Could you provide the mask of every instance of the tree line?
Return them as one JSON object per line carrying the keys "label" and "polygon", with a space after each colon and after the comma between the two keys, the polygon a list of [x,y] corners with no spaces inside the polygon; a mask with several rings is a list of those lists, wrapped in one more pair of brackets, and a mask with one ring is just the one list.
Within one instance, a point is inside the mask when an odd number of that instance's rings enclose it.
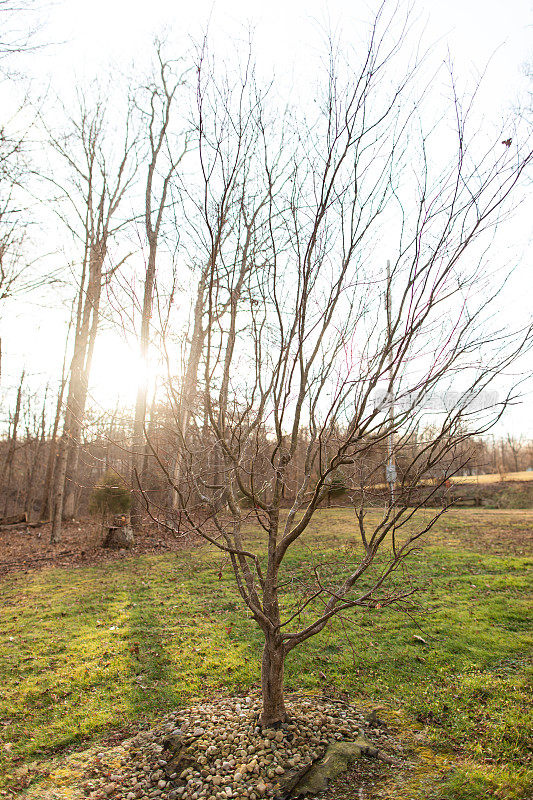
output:
{"label": "tree line", "polygon": [[[26,516],[27,522],[42,522],[51,518],[59,420],[57,397],[52,404],[47,391],[43,399],[25,389],[23,380],[17,390],[14,407],[8,410],[8,429],[0,442],[0,515],[2,519]],[[96,415],[89,409],[84,422],[74,492],[72,518],[83,518],[89,513],[91,495],[105,475],[115,476],[119,486],[130,475],[130,451],[134,425],[133,413],[103,412]],[[510,473],[527,471],[533,469],[533,443],[525,437],[509,435],[498,437],[477,438],[469,436],[454,447],[453,454],[427,471],[427,478],[439,483],[442,475],[467,476],[498,474],[504,479]],[[381,441],[369,441],[365,456],[358,463],[337,471],[323,500],[323,506],[349,505],[361,486],[366,488],[369,503],[381,507],[387,492],[385,469],[388,458],[387,446]],[[147,463],[144,469],[143,492],[148,506],[143,520],[151,522],[164,512],[165,521],[172,517],[172,499],[167,476],[155,458],[145,453]],[[159,459],[168,459],[176,433],[165,403],[148,410],[148,434]],[[294,501],[300,476],[305,468],[305,452],[310,438],[304,430],[287,473],[282,492],[282,504],[287,509]],[[431,429],[410,437],[395,453],[395,463],[400,477],[405,473],[412,458],[432,434]],[[202,444],[207,472],[213,453],[213,443],[206,434]],[[427,503],[437,505],[443,500],[439,493],[432,503],[431,489],[426,486],[422,491]],[[255,468],[262,483],[267,479],[265,469],[256,463]],[[57,417],[50,421],[47,412],[53,403]],[[196,495],[188,504],[201,508],[201,499]],[[179,526],[179,514],[174,514],[174,522]],[[263,435],[268,440],[268,430]]]}

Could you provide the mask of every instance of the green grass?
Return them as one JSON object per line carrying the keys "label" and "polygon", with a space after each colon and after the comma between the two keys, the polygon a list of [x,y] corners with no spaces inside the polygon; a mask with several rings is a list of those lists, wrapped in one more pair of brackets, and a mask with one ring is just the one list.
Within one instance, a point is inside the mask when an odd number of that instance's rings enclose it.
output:
{"label": "green grass", "polygon": [[[227,564],[219,580],[221,556],[206,546],[171,554],[138,557],[89,568],[56,569],[12,576],[0,583],[0,768],[5,786],[13,784],[13,771],[22,765],[141,720],[153,721],[168,710],[219,689],[237,693],[258,682],[261,637],[252,620],[244,613]],[[531,599],[530,560],[523,552],[533,519],[532,512],[492,512],[481,510],[456,510],[442,517],[423,550],[412,557],[408,579],[422,587],[419,613],[411,616],[390,609],[356,614],[335,624],[291,654],[287,661],[287,688],[314,691],[321,687],[320,671],[336,687],[347,691],[364,703],[383,702],[405,727],[426,725],[433,752],[453,754],[455,767],[435,789],[434,797],[449,800],[478,800],[488,797],[523,800],[532,792],[532,774],[527,768],[528,735],[532,720],[528,697],[532,637],[528,605]],[[310,558],[317,564],[332,557],[344,560],[353,533],[350,510],[320,511],[304,545],[293,550],[287,562],[287,575],[298,576]],[[426,646],[413,638],[416,633],[427,641]]]}

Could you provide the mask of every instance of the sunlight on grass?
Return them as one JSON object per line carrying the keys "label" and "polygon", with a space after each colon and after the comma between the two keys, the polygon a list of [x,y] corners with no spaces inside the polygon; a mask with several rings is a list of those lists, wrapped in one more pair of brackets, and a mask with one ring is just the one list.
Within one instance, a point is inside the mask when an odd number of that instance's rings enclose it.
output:
{"label": "sunlight on grass", "polygon": [[[209,548],[196,548],[179,553],[134,558],[82,569],[56,569],[12,576],[1,584],[0,674],[3,690],[0,700],[0,750],[3,769],[10,770],[17,759],[35,759],[141,720],[153,721],[165,712],[218,689],[234,692],[258,683],[261,634],[242,609],[229,569],[223,569],[219,579],[220,557]],[[414,619],[396,611],[360,612],[349,620],[339,621],[287,658],[287,689],[319,690],[323,672],[328,682],[365,702],[384,702],[418,724],[427,725],[432,746],[445,749],[459,748],[469,763],[449,776],[445,798],[464,800],[489,796],[519,799],[511,785],[526,786],[527,733],[533,720],[527,717],[528,681],[527,653],[531,652],[532,639],[528,617],[531,583],[526,569],[532,562],[520,555],[498,553],[498,532],[482,533],[489,524],[488,512],[481,511],[476,537],[463,529],[459,511],[449,515],[429,537],[428,547],[411,561],[411,574],[423,587],[420,613]],[[338,553],[351,537],[351,511],[338,509],[317,515],[311,536],[317,553]],[[307,554],[304,546],[291,553],[286,569],[298,569]],[[496,529],[510,528],[519,517],[498,515]],[[413,637],[421,633],[427,646]]]}

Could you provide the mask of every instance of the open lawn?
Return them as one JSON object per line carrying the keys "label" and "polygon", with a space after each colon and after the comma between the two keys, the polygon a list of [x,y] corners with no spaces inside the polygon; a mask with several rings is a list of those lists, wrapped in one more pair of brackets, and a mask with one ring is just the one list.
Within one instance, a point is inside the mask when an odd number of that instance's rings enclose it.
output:
{"label": "open lawn", "polygon": [[[381,714],[407,743],[414,768],[407,774],[389,776],[387,786],[368,788],[365,797],[436,798],[443,800],[477,800],[488,797],[523,800],[533,796],[533,775],[527,754],[532,720],[527,681],[531,674],[531,548],[533,511],[490,511],[474,509],[449,511],[426,538],[425,548],[410,559],[410,576],[421,588],[418,614],[410,615],[389,609],[359,613],[337,623],[290,655],[287,664],[287,689],[345,692],[367,709],[378,703],[386,708]],[[12,573],[0,582],[1,615],[0,632],[0,789],[9,794],[30,777],[34,766],[67,748],[86,745],[98,738],[157,718],[167,711],[219,690],[241,693],[258,682],[261,637],[253,622],[243,612],[228,565],[212,547],[190,546],[171,553],[142,555],[84,566]],[[319,511],[303,545],[294,550],[287,568],[296,570],[305,559],[342,553],[350,544],[354,516],[348,508]]]}

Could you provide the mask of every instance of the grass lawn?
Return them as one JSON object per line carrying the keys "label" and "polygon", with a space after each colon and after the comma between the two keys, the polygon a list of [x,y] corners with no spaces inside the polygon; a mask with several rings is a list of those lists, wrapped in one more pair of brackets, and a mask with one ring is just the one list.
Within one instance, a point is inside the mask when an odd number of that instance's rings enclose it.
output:
{"label": "grass lawn", "polygon": [[[488,797],[522,800],[533,796],[533,774],[527,755],[532,720],[527,681],[531,676],[531,551],[527,550],[533,528],[533,511],[460,510],[449,511],[426,539],[425,548],[410,559],[410,578],[420,585],[420,613],[412,616],[389,609],[359,613],[335,624],[288,656],[287,688],[319,692],[325,682],[348,693],[364,705],[384,704],[386,717],[400,730],[425,731],[420,755],[427,767],[427,781],[412,782],[397,798],[438,798],[442,800],[477,800]],[[220,689],[240,693],[259,680],[261,637],[253,622],[243,613],[229,568],[213,548],[201,546],[169,554],[129,558],[94,566],[14,574],[0,582],[0,773],[0,790],[15,787],[20,767],[142,720],[155,720],[163,713]],[[319,511],[303,545],[294,550],[286,567],[290,575],[309,560],[341,555],[349,551],[354,521],[349,508]]]}

